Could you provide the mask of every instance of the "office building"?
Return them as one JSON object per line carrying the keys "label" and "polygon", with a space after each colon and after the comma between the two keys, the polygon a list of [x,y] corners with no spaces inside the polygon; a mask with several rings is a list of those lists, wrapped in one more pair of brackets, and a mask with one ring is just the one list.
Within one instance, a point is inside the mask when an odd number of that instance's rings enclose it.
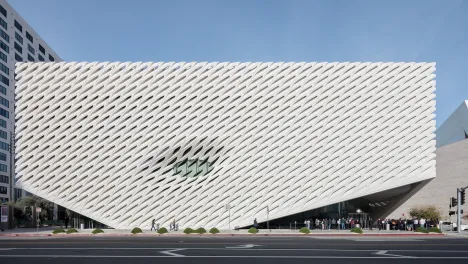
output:
{"label": "office building", "polygon": [[14,153],[14,136],[15,118],[14,114],[15,102],[15,63],[28,61],[37,62],[61,61],[61,59],[16,11],[4,0],[0,0],[0,202],[7,202],[15,198],[22,195],[23,191],[19,189],[15,190],[14,157],[11,153]]}
{"label": "office building", "polygon": [[114,228],[150,227],[152,218],[165,227],[174,220],[182,227],[217,227],[223,229],[250,226],[255,218],[260,224],[268,220],[279,222],[293,216],[326,213],[335,217],[365,211],[371,215],[381,213],[376,208],[382,205],[388,196],[405,195],[422,182],[435,177],[435,63],[178,63],[62,62],[57,63],[20,63],[17,68],[16,147],[17,157],[16,168],[18,185],[28,191]]}

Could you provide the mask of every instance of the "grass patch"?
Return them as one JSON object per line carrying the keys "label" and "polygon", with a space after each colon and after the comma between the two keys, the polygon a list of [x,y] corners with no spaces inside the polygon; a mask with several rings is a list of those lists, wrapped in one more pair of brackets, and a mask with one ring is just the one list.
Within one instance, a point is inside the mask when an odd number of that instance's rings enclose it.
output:
{"label": "grass patch", "polygon": [[257,228],[253,227],[252,227],[247,231],[252,234],[257,234],[259,231]]}
{"label": "grass patch", "polygon": [[65,232],[65,230],[61,228],[58,228],[54,230],[53,229],[52,234],[66,233]]}
{"label": "grass patch", "polygon": [[160,227],[158,231],[156,231],[160,234],[164,234],[169,232],[168,231],[165,227],[161,227],[161,229]]}
{"label": "grass patch", "polygon": [[140,228],[136,227],[132,229],[131,232],[133,234],[143,233],[143,232]]}
{"label": "grass patch", "polygon": [[429,233],[429,231],[422,227],[417,227],[415,231],[415,232],[424,233]]}
{"label": "grass patch", "polygon": [[361,234],[363,233],[363,230],[361,228],[355,227],[356,228],[352,228],[351,231],[351,232]]}
{"label": "grass patch", "polygon": [[104,232],[102,229],[98,228],[97,228],[92,231],[92,235],[93,234],[105,233]]}
{"label": "grass patch", "polygon": [[214,234],[220,233],[220,231],[216,228],[214,227],[210,229],[209,232],[209,233]]}
{"label": "grass patch", "polygon": [[438,228],[434,227],[430,227],[432,228],[429,228],[428,232],[431,233],[442,233],[442,231]]}
{"label": "grass patch", "polygon": [[307,234],[311,233],[309,229],[306,227],[302,227],[299,231],[300,233]]}
{"label": "grass patch", "polygon": [[75,228],[71,228],[66,231],[67,234],[78,233],[78,232]]}

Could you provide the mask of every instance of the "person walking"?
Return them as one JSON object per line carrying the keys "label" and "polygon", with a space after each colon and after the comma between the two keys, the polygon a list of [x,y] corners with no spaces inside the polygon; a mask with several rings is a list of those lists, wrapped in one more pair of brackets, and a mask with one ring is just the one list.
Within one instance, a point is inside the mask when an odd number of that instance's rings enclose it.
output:
{"label": "person walking", "polygon": [[426,220],[423,218],[421,218],[419,222],[420,226],[424,228],[426,228]]}
{"label": "person walking", "polygon": [[413,230],[417,230],[415,229],[417,228],[419,223],[418,218],[414,218],[413,222],[414,226],[413,224]]}
{"label": "person walking", "polygon": [[153,228],[156,232],[157,231],[155,225],[155,219],[153,219],[152,222],[151,230],[149,231],[153,231]]}
{"label": "person walking", "polygon": [[319,218],[316,218],[315,223],[316,229],[319,229],[320,223],[320,222]]}
{"label": "person walking", "polygon": [[256,219],[255,217],[253,226],[256,228],[258,228],[258,224]]}

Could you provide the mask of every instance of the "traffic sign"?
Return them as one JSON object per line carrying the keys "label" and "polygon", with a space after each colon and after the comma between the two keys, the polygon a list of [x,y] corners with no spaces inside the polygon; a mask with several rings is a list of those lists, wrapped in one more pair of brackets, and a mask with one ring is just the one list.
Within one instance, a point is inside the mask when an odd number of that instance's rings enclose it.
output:
{"label": "traffic sign", "polygon": [[39,207],[37,207],[36,210],[37,213],[40,213],[42,209]]}

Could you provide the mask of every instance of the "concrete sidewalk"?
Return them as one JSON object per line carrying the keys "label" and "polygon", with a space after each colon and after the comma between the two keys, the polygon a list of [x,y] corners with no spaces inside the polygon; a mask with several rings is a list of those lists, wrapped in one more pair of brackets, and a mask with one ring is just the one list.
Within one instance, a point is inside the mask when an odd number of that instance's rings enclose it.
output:
{"label": "concrete sidewalk", "polygon": [[[250,234],[247,229],[242,229],[238,231],[232,230],[220,230],[220,233],[215,235],[216,236],[439,236],[450,233],[439,234],[435,233],[426,234],[408,231],[368,230],[364,229],[364,234],[359,234],[351,233],[350,230],[311,230],[311,234],[305,234],[299,233],[299,229],[294,230],[286,229],[274,229],[268,230],[264,229],[260,229],[258,234]],[[182,230],[174,231],[161,235],[154,231],[147,230],[143,230],[143,233],[135,235],[131,234],[131,230],[103,229],[104,233],[93,235],[92,233],[93,229],[78,230],[78,233],[70,234],[52,234],[52,231],[58,227],[43,227],[38,229],[30,228],[20,228],[5,230],[4,232],[0,232],[0,236],[22,236],[26,237],[41,236],[64,236],[68,237],[85,236],[155,236],[215,236],[210,234],[184,234]],[[468,231],[466,234],[456,234],[459,235],[468,235]]]}

